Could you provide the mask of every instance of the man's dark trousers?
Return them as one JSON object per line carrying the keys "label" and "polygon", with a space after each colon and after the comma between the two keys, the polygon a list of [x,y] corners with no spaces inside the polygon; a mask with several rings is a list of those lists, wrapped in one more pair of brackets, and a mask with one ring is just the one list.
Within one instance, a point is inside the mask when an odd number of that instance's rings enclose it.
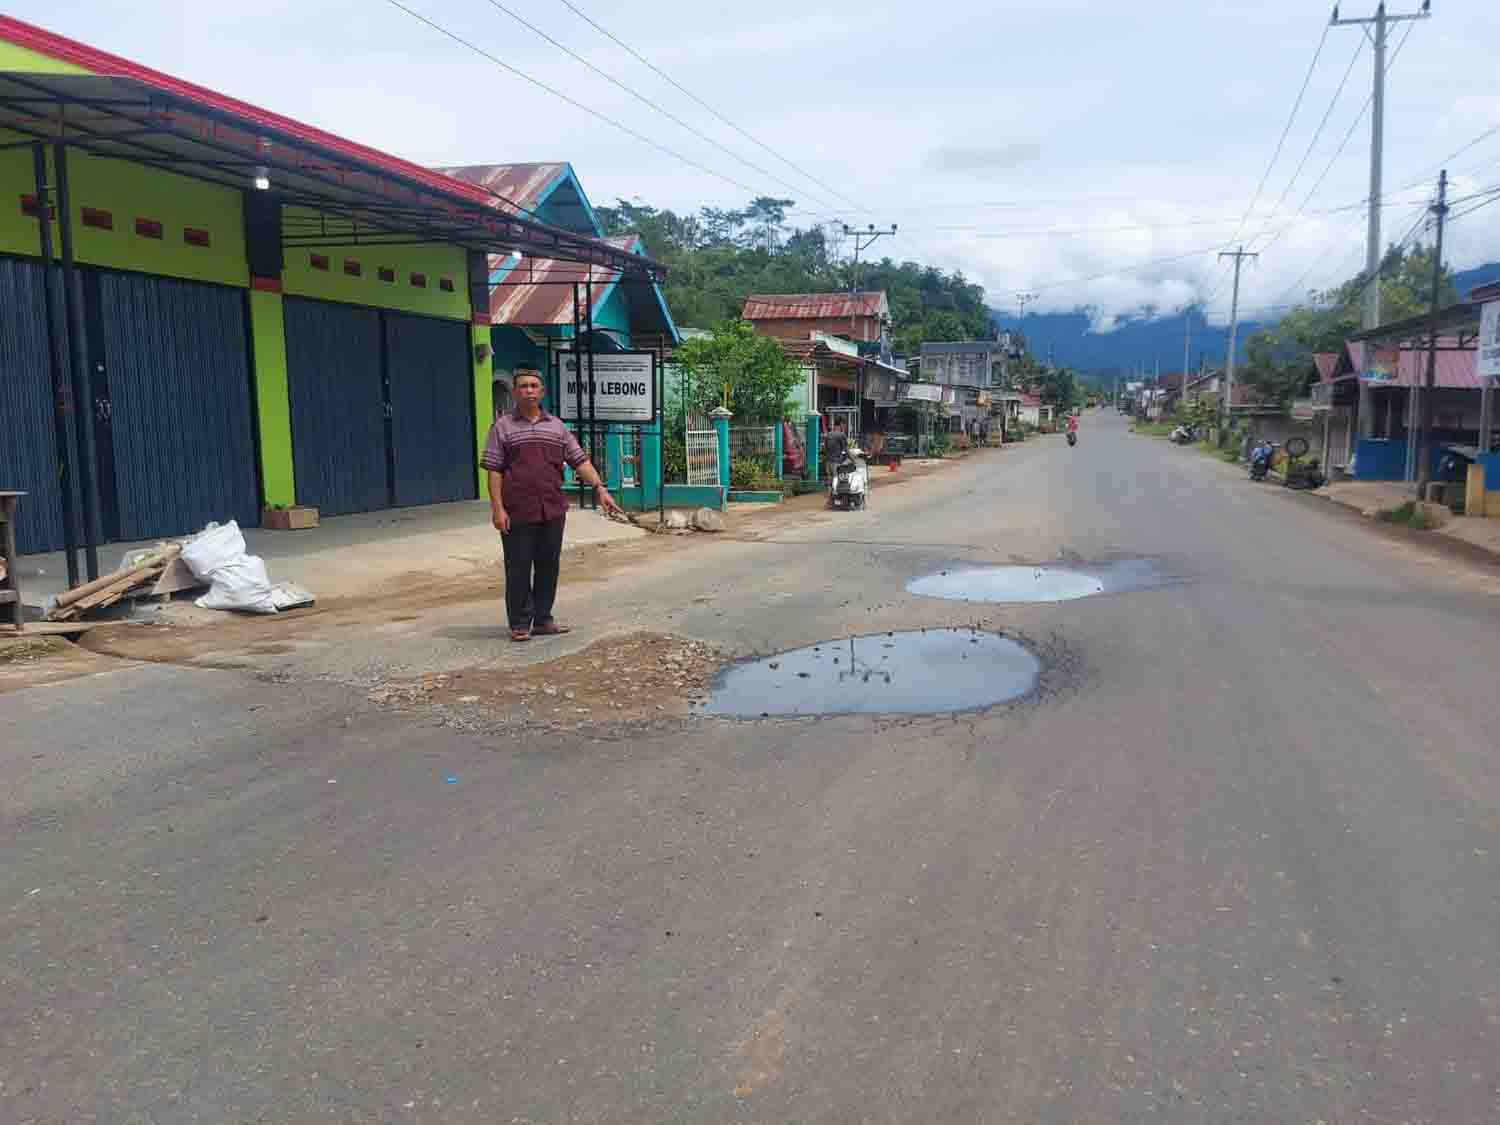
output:
{"label": "man's dark trousers", "polygon": [[506,603],[510,629],[524,630],[551,623],[560,567],[560,557],[564,535],[565,516],[551,520],[527,523],[512,523],[510,532],[501,535],[506,575]]}

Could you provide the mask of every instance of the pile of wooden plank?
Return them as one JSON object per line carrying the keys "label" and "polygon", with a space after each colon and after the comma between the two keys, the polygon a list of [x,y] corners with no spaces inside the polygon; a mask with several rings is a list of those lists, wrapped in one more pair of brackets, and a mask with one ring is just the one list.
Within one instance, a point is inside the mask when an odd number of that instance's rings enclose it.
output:
{"label": "pile of wooden plank", "polygon": [[130,565],[69,590],[58,596],[56,603],[43,617],[48,621],[71,621],[87,614],[110,606],[148,584],[155,590],[170,567],[182,566],[178,558],[182,549],[182,543],[171,543],[159,546]]}

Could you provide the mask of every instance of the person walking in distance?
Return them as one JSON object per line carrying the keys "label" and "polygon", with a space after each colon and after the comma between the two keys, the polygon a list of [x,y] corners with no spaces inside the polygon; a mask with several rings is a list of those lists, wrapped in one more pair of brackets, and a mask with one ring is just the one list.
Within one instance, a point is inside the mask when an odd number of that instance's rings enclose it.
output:
{"label": "person walking in distance", "polygon": [[600,505],[608,512],[621,511],[583,449],[559,419],[543,410],[544,384],[535,369],[517,368],[511,385],[514,407],[494,419],[480,463],[486,469],[493,525],[501,534],[506,578],[506,606],[512,642],[528,641],[534,635],[556,635],[570,631],[553,619],[567,504],[562,488],[564,463],[572,467],[580,481],[595,488]]}

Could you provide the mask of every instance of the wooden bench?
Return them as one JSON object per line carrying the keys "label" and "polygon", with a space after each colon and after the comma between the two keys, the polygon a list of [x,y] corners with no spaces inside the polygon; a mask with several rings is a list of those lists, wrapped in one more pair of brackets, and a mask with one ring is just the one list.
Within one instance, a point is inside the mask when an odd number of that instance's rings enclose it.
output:
{"label": "wooden bench", "polygon": [[0,491],[0,560],[4,565],[4,577],[0,579],[0,624],[7,621],[16,632],[21,631],[23,609],[20,596],[15,530],[15,514],[19,499],[27,493],[18,491]]}

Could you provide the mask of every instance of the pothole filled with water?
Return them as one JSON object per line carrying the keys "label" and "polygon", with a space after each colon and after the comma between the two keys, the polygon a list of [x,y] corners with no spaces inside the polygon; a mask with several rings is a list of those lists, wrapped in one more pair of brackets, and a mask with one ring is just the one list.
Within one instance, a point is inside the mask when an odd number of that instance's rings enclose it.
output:
{"label": "pothole filled with water", "polygon": [[1126,559],[1094,564],[983,566],[958,566],[914,579],[906,585],[907,592],[917,595],[955,600],[1000,603],[1038,603],[1059,602],[1106,594],[1154,588],[1181,582],[1180,576],[1171,573],[1156,559]]}
{"label": "pothole filled with water", "polygon": [[1037,685],[1042,665],[1028,649],[1008,637],[973,629],[944,628],[868,635],[814,645],[730,666],[715,680],[705,713],[738,718],[813,716],[845,714],[929,714],[976,710],[1013,700],[1031,692]]}

